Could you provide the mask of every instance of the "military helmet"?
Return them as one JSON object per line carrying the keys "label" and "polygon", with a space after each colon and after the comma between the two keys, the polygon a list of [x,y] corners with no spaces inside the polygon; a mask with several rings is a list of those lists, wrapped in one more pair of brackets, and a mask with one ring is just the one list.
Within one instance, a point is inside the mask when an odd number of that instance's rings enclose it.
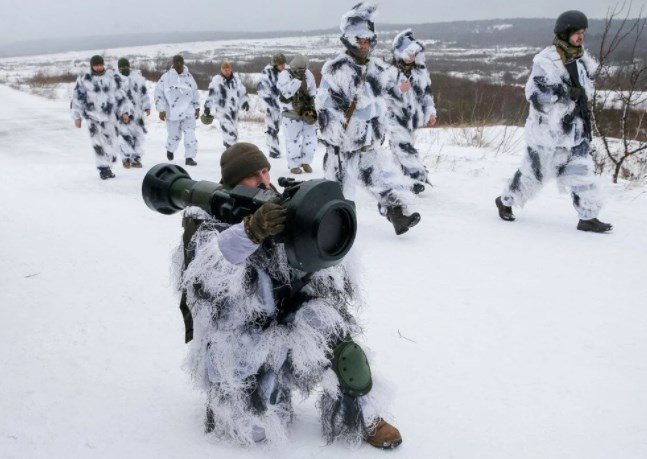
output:
{"label": "military helmet", "polygon": [[290,68],[294,70],[304,70],[308,67],[309,59],[305,56],[301,54],[297,54],[290,62]]}
{"label": "military helmet", "polygon": [[579,30],[588,28],[588,20],[586,15],[580,11],[574,10],[570,10],[563,13],[557,18],[554,29],[554,33],[567,41],[572,32]]}
{"label": "military helmet", "polygon": [[278,66],[284,64],[286,64],[286,58],[284,54],[282,53],[277,53],[272,56],[271,63],[274,66]]}

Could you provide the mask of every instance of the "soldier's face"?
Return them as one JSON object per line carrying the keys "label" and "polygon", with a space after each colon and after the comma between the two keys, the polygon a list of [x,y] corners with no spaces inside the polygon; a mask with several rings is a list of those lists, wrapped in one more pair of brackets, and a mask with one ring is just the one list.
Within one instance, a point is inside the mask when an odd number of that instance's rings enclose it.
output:
{"label": "soldier's face", "polygon": [[98,64],[92,66],[92,70],[96,73],[102,73],[105,69],[105,68],[104,64]]}
{"label": "soldier's face", "polygon": [[585,33],[585,29],[581,29],[571,34],[569,38],[569,43],[574,46],[582,46],[584,39]]}
{"label": "soldier's face", "polygon": [[268,189],[272,188],[270,187],[270,176],[268,168],[264,168],[257,171],[253,174],[241,180],[239,184],[242,185],[255,188],[262,184]]}
{"label": "soldier's face", "polygon": [[410,65],[408,64],[412,64],[415,60],[415,56],[411,57],[411,55],[403,60],[405,64]]}
{"label": "soldier's face", "polygon": [[285,68],[286,64],[279,64],[281,65],[277,65],[276,67],[278,71],[283,71]]}
{"label": "soldier's face", "polygon": [[179,74],[183,73],[184,69],[184,64],[179,62],[174,62],[173,65],[173,67],[178,74]]}
{"label": "soldier's face", "polygon": [[225,69],[221,69],[221,72],[224,77],[228,78],[230,77],[232,73],[232,69],[230,68],[223,68]]}
{"label": "soldier's face", "polygon": [[362,56],[367,56],[370,50],[370,40],[367,38],[357,38],[356,43],[357,47],[359,51]]}

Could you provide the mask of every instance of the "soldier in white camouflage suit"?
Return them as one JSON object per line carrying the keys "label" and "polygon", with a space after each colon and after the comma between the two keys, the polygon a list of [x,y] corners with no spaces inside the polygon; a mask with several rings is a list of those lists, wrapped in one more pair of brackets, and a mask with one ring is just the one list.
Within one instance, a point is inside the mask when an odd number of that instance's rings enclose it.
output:
{"label": "soldier in white camouflage suit", "polygon": [[188,68],[184,64],[184,58],[180,55],[175,55],[172,60],[173,66],[160,79],[155,90],[155,104],[161,120],[166,122],[168,135],[166,144],[167,158],[170,161],[174,159],[174,154],[178,147],[180,141],[184,136],[185,165],[196,166],[195,158],[197,154],[198,144],[195,134],[196,121],[200,113],[199,95],[197,85]]}
{"label": "soldier in white camouflage suit", "polygon": [[[222,439],[245,445],[282,443],[288,440],[289,428],[295,417],[291,399],[297,393],[304,397],[315,392],[319,397],[318,406],[325,439],[329,442],[344,440],[353,446],[365,441],[378,448],[391,449],[401,444],[402,437],[398,429],[383,419],[389,397],[382,391],[361,346],[352,339],[362,331],[353,315],[359,302],[354,272],[343,263],[307,274],[289,264],[285,245],[274,237],[282,234],[286,226],[286,208],[274,202],[267,202],[240,223],[228,224],[195,207],[186,208],[183,221],[184,235],[176,256],[177,284],[182,293],[181,308],[185,322],[185,340],[191,343],[185,367],[198,387],[207,395],[206,431]],[[265,155],[253,144],[237,143],[223,153],[220,160],[222,185],[229,190],[239,185],[275,190],[270,180],[270,165]]]}
{"label": "soldier in white camouflage suit", "polygon": [[90,65],[91,69],[80,74],[76,81],[70,106],[72,118],[76,127],[81,129],[82,119],[86,120],[95,156],[96,165],[99,171],[100,178],[104,180],[115,176],[110,167],[117,159],[117,124],[129,124],[132,107],[121,87],[120,78],[113,70],[105,68],[103,57],[96,55],[91,58]]}
{"label": "soldier in white camouflage suit", "polygon": [[285,69],[286,63],[286,58],[281,52],[272,56],[272,62],[263,69],[261,79],[257,86],[257,92],[264,102],[266,106],[265,117],[265,126],[266,142],[270,158],[280,158],[280,144],[278,135],[280,128],[280,123],[279,92],[277,87],[278,75]]}
{"label": "soldier in white camouflage suit", "polygon": [[312,173],[313,170],[311,166],[314,156],[317,142],[316,127],[316,111],[314,103],[316,92],[316,85],[314,75],[307,69],[308,59],[299,53],[290,63],[290,68],[284,70],[280,73],[277,85],[279,92],[279,103],[281,110],[282,123],[287,153],[288,167],[293,174]]}
{"label": "soldier in white camouflage suit", "polygon": [[231,63],[224,61],[221,66],[221,73],[213,77],[208,89],[208,97],[204,105],[204,115],[207,117],[214,116],[219,122],[222,133],[223,144],[226,149],[238,140],[238,114],[241,109],[247,111],[249,110],[249,102],[245,86],[237,75],[233,72]]}
{"label": "soldier in white camouflage suit", "polygon": [[142,168],[141,158],[143,155],[143,147],[147,131],[145,125],[145,116],[150,116],[151,103],[146,85],[146,81],[139,70],[131,70],[129,61],[125,57],[118,60],[118,67],[122,88],[129,100],[133,108],[129,123],[121,123],[118,128],[119,136],[118,143],[122,159],[122,163],[125,168]]}
{"label": "soldier in white camouflage suit", "polygon": [[580,11],[567,11],[558,17],[554,28],[555,36],[553,44],[534,56],[532,70],[524,93],[531,105],[525,128],[527,151],[520,166],[495,202],[502,220],[515,221],[511,206],[522,206],[539,192],[547,180],[555,178],[561,190],[570,191],[573,205],[579,216],[578,230],[602,233],[612,230],[612,225],[600,221],[597,217],[602,205],[599,187],[596,181],[591,149],[591,119],[588,105],[594,91],[593,75],[598,65],[583,47],[584,36],[588,25],[588,18]]}
{"label": "soldier in white camouflage suit", "polygon": [[320,132],[319,139],[326,147],[324,162],[325,175],[327,179],[336,180],[343,184],[346,194],[355,183],[365,187],[378,201],[380,210],[394,226],[396,234],[402,234],[418,223],[421,216],[417,213],[405,215],[405,201],[412,196],[410,180],[405,178],[394,162],[391,153],[380,145],[384,139],[387,119],[383,80],[386,64],[380,59],[371,56],[371,52],[377,42],[373,20],[376,6],[359,3],[343,16],[341,22],[341,40],[347,51],[326,62],[322,69],[322,78],[316,100]]}
{"label": "soldier in white camouflage suit", "polygon": [[435,105],[431,91],[431,80],[425,64],[424,45],[413,37],[413,32],[409,29],[398,34],[392,43],[393,64],[386,72],[387,102],[389,117],[387,128],[390,147],[405,174],[413,180],[413,190],[416,194],[425,190],[424,184],[428,182],[427,171],[414,144],[414,133],[415,129],[426,127],[433,127],[437,122]]}

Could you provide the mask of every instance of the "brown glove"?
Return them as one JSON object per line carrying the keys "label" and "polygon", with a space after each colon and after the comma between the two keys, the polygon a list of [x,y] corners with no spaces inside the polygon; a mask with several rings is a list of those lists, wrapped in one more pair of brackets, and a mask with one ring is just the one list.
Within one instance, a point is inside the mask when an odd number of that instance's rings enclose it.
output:
{"label": "brown glove", "polygon": [[260,243],[268,237],[276,235],[280,233],[285,229],[286,213],[286,209],[278,204],[273,202],[269,202],[264,204],[251,215],[244,217],[244,228],[251,241],[255,243]]}

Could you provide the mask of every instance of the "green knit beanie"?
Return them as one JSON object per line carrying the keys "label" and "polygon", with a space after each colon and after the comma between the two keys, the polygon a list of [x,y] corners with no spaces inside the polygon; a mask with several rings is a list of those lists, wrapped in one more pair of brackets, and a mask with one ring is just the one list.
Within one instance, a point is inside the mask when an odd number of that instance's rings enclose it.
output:
{"label": "green knit beanie", "polygon": [[90,63],[91,67],[93,66],[100,65],[104,65],[104,60],[102,56],[100,55],[95,55],[91,57]]}
{"label": "green knit beanie", "polygon": [[118,68],[129,67],[130,67],[130,64],[128,59],[126,58],[120,58],[118,61]]}
{"label": "green knit beanie", "polygon": [[242,180],[247,177],[264,168],[270,169],[270,164],[267,158],[257,146],[250,143],[240,142],[231,146],[224,151],[220,160],[222,183],[229,188],[233,188]]}

